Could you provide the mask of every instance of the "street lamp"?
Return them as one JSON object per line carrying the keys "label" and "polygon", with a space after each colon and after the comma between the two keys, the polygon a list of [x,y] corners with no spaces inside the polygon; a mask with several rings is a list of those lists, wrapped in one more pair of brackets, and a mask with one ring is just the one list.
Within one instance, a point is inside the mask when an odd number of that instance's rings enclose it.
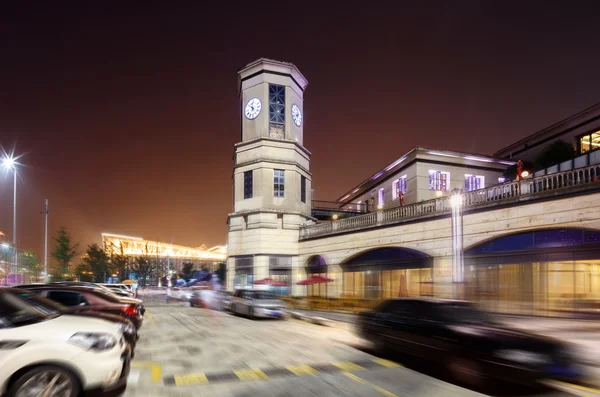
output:
{"label": "street lamp", "polygon": [[1,165],[8,171],[12,171],[14,176],[13,179],[13,246],[15,251],[15,255],[13,271],[16,278],[18,273],[18,253],[17,246],[16,223],[16,206],[17,184],[17,171],[16,167],[17,163],[16,158],[11,155],[5,155]]}
{"label": "street lamp", "polygon": [[450,199],[450,201],[452,212],[452,230],[453,268],[453,281],[456,283],[462,283],[464,279],[463,241],[463,222],[462,215],[463,197],[459,189],[455,189]]}

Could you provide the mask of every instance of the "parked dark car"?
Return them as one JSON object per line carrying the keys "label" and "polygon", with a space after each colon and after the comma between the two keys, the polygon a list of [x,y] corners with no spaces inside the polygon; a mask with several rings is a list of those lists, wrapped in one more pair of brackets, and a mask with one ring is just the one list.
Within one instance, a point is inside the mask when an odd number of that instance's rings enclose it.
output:
{"label": "parked dark car", "polygon": [[[112,290],[100,284],[88,282],[70,281],[57,281],[59,282],[46,283],[42,283],[22,285],[16,286],[19,288],[29,288],[43,286],[52,285],[75,286],[79,286],[91,288],[99,290],[111,295],[115,295],[119,298],[127,298],[127,296],[117,294]],[[142,301],[140,299],[129,297],[132,301],[136,303],[140,309],[141,314],[144,315],[145,313],[145,308]]]}
{"label": "parked dark car", "polygon": [[392,350],[408,354],[423,360],[441,363],[456,380],[473,385],[480,385],[491,379],[522,383],[527,383],[543,379],[556,379],[575,380],[581,376],[580,371],[574,363],[570,346],[557,340],[509,328],[492,320],[487,313],[476,308],[474,304],[462,301],[418,299],[391,299],[383,302],[374,311],[361,313],[357,327],[362,337],[374,343],[378,350],[385,351]]}
{"label": "parked dark car", "polygon": [[57,312],[61,314],[73,315],[89,317],[102,319],[108,321],[119,323],[123,332],[125,338],[129,344],[133,353],[138,339],[139,339],[137,331],[131,320],[119,315],[111,314],[98,311],[85,310],[79,307],[69,308],[55,301],[46,298],[34,292],[23,289],[11,288],[3,288],[27,301],[32,305],[46,312]]}
{"label": "parked dark car", "polygon": [[37,285],[36,284],[19,286],[18,288],[32,291],[51,300],[55,301],[76,311],[91,311],[119,315],[132,321],[137,330],[141,327],[143,320],[142,309],[136,299],[121,297],[102,291],[101,289],[78,285],[53,284]]}

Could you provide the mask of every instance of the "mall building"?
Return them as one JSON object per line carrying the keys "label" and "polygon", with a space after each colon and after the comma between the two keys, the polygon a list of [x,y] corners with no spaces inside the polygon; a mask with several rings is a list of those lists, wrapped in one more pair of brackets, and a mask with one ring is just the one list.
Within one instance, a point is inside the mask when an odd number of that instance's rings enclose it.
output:
{"label": "mall building", "polygon": [[[358,310],[370,307],[382,299],[394,297],[428,296],[473,299],[494,311],[545,315],[594,307],[600,299],[600,149],[600,104],[529,136],[491,155],[466,153],[416,146],[341,195],[339,199],[326,205],[312,200],[310,161],[311,153],[303,144],[303,100],[308,81],[293,64],[263,58],[249,64],[238,72],[241,120],[241,141],[234,146],[233,191],[233,212],[228,215],[228,285],[238,288],[255,286],[257,282],[277,282],[277,292],[283,295],[321,297],[329,308]],[[521,170],[523,177],[514,178],[517,161],[530,162],[549,144],[560,139],[573,144],[575,151],[572,158],[544,169]]]}

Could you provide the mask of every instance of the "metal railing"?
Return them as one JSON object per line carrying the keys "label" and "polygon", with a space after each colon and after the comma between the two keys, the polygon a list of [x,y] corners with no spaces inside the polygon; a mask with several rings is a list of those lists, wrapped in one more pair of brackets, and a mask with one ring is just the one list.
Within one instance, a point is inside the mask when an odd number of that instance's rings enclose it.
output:
{"label": "metal railing", "polygon": [[[507,204],[512,202],[525,201],[545,195],[560,195],[568,193],[572,190],[583,190],[587,187],[592,188],[596,187],[600,188],[600,165],[585,167],[519,181],[510,182],[462,194],[462,200],[463,210]],[[417,219],[424,219],[435,216],[451,214],[450,196],[401,206],[344,219],[303,226],[300,229],[300,240],[341,233],[349,231],[402,222]]]}

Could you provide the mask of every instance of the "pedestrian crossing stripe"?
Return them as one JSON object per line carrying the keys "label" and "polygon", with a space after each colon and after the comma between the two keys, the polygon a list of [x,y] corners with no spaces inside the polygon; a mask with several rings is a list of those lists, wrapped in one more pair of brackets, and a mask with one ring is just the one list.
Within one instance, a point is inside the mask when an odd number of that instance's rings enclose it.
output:
{"label": "pedestrian crossing stripe", "polygon": [[197,373],[199,374],[184,375],[178,376],[174,376],[174,381],[176,386],[189,385],[195,385],[204,384],[208,383],[208,379],[204,373]]}
{"label": "pedestrian crossing stripe", "polygon": [[164,385],[186,386],[233,381],[268,380],[273,377],[294,376],[304,376],[317,375],[321,373],[348,373],[375,369],[384,367],[389,368],[401,367],[401,365],[392,361],[383,359],[374,359],[354,362],[350,361],[338,362],[329,364],[313,365],[294,365],[281,368],[245,369],[217,372],[200,372],[193,374],[187,374],[170,376],[164,378]]}
{"label": "pedestrian crossing stripe", "polygon": [[241,380],[257,380],[264,379],[264,380],[268,379],[268,377],[262,370],[258,369],[252,369],[248,370],[235,370],[234,372],[238,377]]}
{"label": "pedestrian crossing stripe", "polygon": [[319,373],[319,371],[308,365],[300,365],[296,366],[290,366],[286,367],[287,370],[291,372],[295,375],[297,376],[301,376],[317,374]]}
{"label": "pedestrian crossing stripe", "polygon": [[333,365],[344,371],[349,371],[347,372],[353,371],[357,371],[364,370],[365,368],[352,362],[348,361],[344,362],[341,362],[333,363]]}

